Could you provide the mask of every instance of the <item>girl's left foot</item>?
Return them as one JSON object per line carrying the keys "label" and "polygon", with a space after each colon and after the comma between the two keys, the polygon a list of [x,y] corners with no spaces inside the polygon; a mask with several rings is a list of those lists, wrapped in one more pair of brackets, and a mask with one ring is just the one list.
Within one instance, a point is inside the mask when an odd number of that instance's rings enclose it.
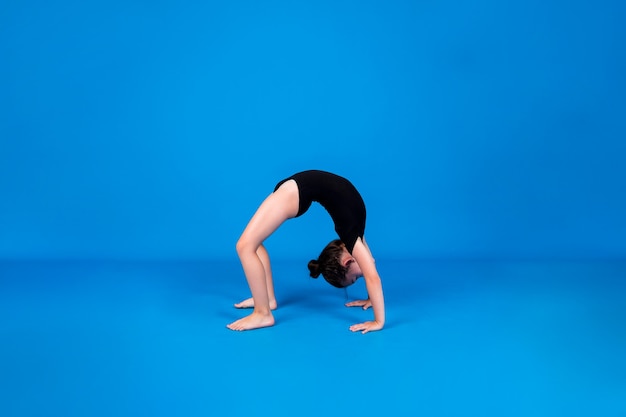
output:
{"label": "girl's left foot", "polygon": [[[235,308],[243,309],[250,308],[254,308],[254,302],[253,298],[249,298],[247,299],[242,301],[242,302],[235,304],[234,305]],[[269,304],[271,310],[275,310],[277,308],[277,304],[276,300],[270,300]]]}

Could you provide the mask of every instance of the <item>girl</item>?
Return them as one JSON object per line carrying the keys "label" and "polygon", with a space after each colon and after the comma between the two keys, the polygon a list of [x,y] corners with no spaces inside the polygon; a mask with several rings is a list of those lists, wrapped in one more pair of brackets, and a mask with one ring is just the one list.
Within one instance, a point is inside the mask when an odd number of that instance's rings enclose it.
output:
{"label": "girl", "polygon": [[340,239],[332,242],[323,250],[318,259],[309,262],[310,275],[316,279],[321,273],[329,283],[336,287],[346,287],[353,284],[359,277],[364,276],[369,299],[346,303],[347,307],[360,306],[366,309],[373,306],[374,320],[352,325],[349,330],[365,333],[382,329],[385,321],[384,299],[381,282],[374,260],[364,238],[365,220],[366,214],[364,202],[355,187],[346,179],[328,172],[313,170],[298,173],[278,183],[273,192],[260,206],[248,224],[237,243],[237,251],[252,294],[251,298],[234,305],[238,308],[253,308],[253,313],[228,325],[230,329],[239,331],[271,326],[275,323],[271,311],[277,308],[273,285],[269,257],[263,243],[282,223],[289,219],[300,216],[306,212],[314,200],[319,202],[330,214]]}

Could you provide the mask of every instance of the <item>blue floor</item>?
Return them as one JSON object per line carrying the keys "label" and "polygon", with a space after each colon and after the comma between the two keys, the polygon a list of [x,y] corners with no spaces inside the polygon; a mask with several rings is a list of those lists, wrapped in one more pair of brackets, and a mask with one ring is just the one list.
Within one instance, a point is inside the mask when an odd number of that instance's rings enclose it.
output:
{"label": "blue floor", "polygon": [[[626,262],[387,262],[378,259],[386,296],[388,326],[381,332],[365,335],[349,333],[348,326],[371,317],[371,312],[345,308],[346,292],[307,277],[303,263],[277,262],[274,266],[278,305],[276,327],[243,333],[231,332],[224,326],[244,314],[230,305],[247,296],[247,287],[237,262],[117,262],[0,262],[0,415],[4,417],[49,416],[343,416],[583,416],[622,417],[626,415]],[[361,281],[346,294],[353,299],[366,293]]]}

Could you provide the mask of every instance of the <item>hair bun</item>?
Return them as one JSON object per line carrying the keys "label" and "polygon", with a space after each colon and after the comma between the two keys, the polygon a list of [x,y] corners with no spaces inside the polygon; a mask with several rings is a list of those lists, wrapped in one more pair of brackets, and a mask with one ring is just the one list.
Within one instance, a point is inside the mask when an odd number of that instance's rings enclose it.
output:
{"label": "hair bun", "polygon": [[318,261],[316,260],[312,260],[308,262],[308,267],[310,274],[311,278],[318,278],[320,274],[320,266]]}

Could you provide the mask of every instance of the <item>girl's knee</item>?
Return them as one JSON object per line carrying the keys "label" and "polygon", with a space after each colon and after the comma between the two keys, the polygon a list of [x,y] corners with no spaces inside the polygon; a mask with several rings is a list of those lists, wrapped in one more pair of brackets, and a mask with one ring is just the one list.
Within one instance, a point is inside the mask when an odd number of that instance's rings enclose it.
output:
{"label": "girl's knee", "polygon": [[242,236],[237,242],[236,246],[236,250],[237,252],[240,256],[250,252],[251,253],[255,253],[259,245],[258,245]]}
{"label": "girl's knee", "polygon": [[236,244],[236,250],[238,254],[241,254],[245,247],[245,242],[241,239],[239,239]]}

